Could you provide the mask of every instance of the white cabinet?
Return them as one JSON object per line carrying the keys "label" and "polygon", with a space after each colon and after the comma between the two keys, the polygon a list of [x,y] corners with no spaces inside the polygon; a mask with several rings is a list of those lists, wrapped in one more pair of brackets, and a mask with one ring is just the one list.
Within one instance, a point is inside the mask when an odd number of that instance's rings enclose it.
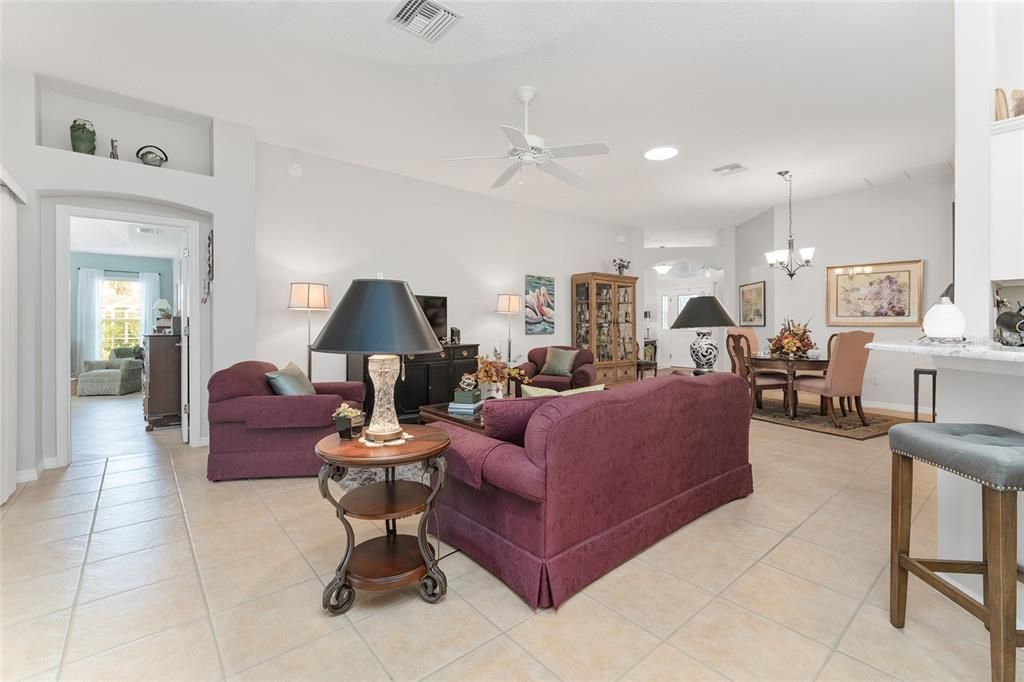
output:
{"label": "white cabinet", "polygon": [[991,208],[991,279],[1000,281],[1024,279],[1024,120],[1017,119],[995,126],[991,138],[991,167],[990,186]]}

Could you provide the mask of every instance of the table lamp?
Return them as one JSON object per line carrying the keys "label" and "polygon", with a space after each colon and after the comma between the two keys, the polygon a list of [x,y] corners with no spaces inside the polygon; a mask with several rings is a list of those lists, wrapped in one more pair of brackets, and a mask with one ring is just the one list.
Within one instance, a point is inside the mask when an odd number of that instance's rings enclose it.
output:
{"label": "table lamp", "polygon": [[394,388],[401,369],[401,354],[440,353],[442,348],[408,284],[403,281],[376,279],[358,279],[353,281],[311,347],[318,352],[370,355],[368,362],[368,371],[374,387],[374,404],[370,425],[363,433],[368,440],[385,442],[401,438],[403,432],[395,408]]}
{"label": "table lamp", "polygon": [[511,363],[511,320],[513,316],[523,312],[523,296],[518,294],[506,293],[497,294],[497,300],[495,312],[506,315],[508,324],[507,335],[507,354],[505,358],[506,362]]}
{"label": "table lamp", "polygon": [[311,313],[315,310],[329,310],[326,284],[309,282],[292,282],[290,286],[290,295],[288,309],[297,310],[303,310],[307,312],[307,377],[311,378],[312,351],[311,346]]}
{"label": "table lamp", "polygon": [[734,321],[716,297],[712,295],[691,297],[671,326],[672,329],[691,328],[696,330],[697,337],[690,345],[691,356],[695,364],[694,375],[713,372],[719,353],[717,346],[711,338],[711,328],[736,326]]}

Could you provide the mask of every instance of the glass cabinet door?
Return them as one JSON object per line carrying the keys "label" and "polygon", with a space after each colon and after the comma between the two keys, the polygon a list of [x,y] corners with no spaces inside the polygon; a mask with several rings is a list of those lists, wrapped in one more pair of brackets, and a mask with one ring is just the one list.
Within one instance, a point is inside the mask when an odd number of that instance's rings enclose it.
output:
{"label": "glass cabinet door", "polygon": [[618,284],[615,289],[615,302],[614,317],[616,328],[615,359],[619,361],[636,361],[636,342],[634,336],[634,319],[633,321],[635,287],[627,284]]}
{"label": "glass cabinet door", "polygon": [[613,326],[615,322],[615,315],[614,284],[606,282],[595,282],[595,318],[594,322],[595,334],[595,344],[593,350],[597,362],[613,361],[614,357],[614,335]]}
{"label": "glass cabinet door", "polygon": [[577,282],[574,287],[573,315],[576,332],[573,346],[579,348],[591,349],[590,290],[590,285],[586,282]]}

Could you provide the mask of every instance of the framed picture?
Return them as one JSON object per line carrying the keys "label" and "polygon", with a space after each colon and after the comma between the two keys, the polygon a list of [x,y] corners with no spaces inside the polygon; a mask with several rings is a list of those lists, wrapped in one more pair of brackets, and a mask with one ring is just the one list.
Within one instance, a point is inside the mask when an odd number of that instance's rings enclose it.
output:
{"label": "framed picture", "polygon": [[524,303],[525,333],[529,335],[537,335],[554,334],[555,326],[554,318],[555,308],[555,296],[554,277],[547,276],[525,275],[525,299]]}
{"label": "framed picture", "polygon": [[766,326],[765,311],[765,281],[739,285],[739,326]]}
{"label": "framed picture", "polygon": [[828,326],[916,327],[922,325],[923,313],[923,260],[832,266],[827,267],[826,305]]}

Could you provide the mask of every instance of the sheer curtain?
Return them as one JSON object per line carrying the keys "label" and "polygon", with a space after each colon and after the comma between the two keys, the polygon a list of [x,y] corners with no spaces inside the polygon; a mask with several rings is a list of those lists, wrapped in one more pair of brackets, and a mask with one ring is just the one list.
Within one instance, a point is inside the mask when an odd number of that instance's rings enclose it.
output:
{"label": "sheer curtain", "polygon": [[152,329],[156,321],[156,314],[153,307],[160,298],[160,277],[158,273],[148,272],[139,273],[139,277],[142,287],[142,328],[141,332],[143,335],[152,333]]}
{"label": "sheer curtain", "polygon": [[76,376],[81,370],[83,361],[100,359],[101,339],[101,314],[100,307],[102,294],[103,270],[91,268],[80,268],[78,272],[76,337],[73,359],[73,372]]}

